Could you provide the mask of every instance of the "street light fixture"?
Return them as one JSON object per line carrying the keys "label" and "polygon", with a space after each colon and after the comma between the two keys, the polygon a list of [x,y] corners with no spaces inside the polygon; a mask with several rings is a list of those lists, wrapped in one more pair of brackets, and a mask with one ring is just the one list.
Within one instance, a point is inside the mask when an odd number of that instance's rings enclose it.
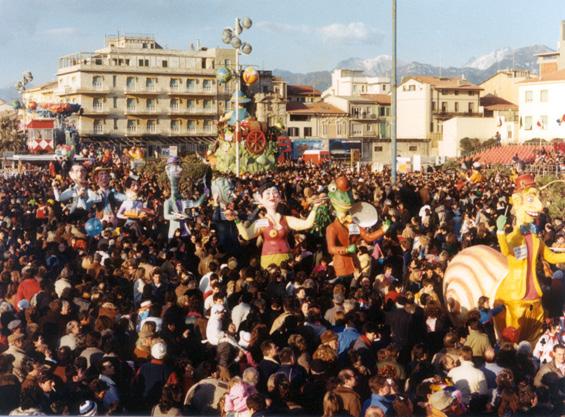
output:
{"label": "street light fixture", "polygon": [[241,74],[239,66],[239,58],[240,52],[247,55],[252,52],[252,47],[250,43],[242,42],[239,36],[245,29],[251,28],[252,24],[252,20],[248,17],[244,17],[242,18],[235,18],[234,28],[225,28],[222,33],[222,40],[225,44],[229,44],[236,50],[235,63],[235,68],[233,71],[236,77],[235,110],[235,117],[236,121],[234,138],[236,147],[236,176],[239,177],[240,173],[240,151],[239,146],[240,134],[239,129],[240,125],[239,116],[239,94],[241,87]]}

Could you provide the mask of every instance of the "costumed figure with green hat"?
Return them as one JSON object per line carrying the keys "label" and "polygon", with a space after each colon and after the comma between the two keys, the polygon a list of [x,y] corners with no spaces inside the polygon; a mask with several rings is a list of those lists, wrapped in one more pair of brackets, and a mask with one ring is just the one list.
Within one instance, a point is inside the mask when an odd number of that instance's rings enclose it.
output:
{"label": "costumed figure with green hat", "polygon": [[329,198],[337,218],[326,229],[326,241],[329,254],[333,256],[333,265],[338,279],[345,284],[350,284],[356,273],[360,270],[357,256],[358,244],[361,240],[370,243],[383,237],[389,226],[386,222],[382,227],[370,233],[366,229],[375,225],[378,220],[377,211],[371,204],[359,202],[354,204],[348,179],[342,176],[337,178],[335,182],[329,185]]}
{"label": "costumed figure with green hat", "polygon": [[265,216],[256,220],[248,226],[244,225],[236,216],[234,212],[226,213],[226,219],[235,221],[238,231],[241,237],[246,240],[251,240],[261,236],[263,240],[261,256],[261,267],[265,269],[273,264],[278,266],[284,261],[291,259],[291,250],[288,240],[291,231],[300,231],[309,229],[314,226],[317,210],[321,203],[321,198],[313,203],[313,208],[306,219],[301,219],[293,216],[283,215],[277,212],[277,207],[281,201],[281,195],[274,183],[268,182],[260,187],[259,191],[254,196],[255,202],[266,210]]}
{"label": "costumed figure with green hat", "polygon": [[165,220],[169,221],[168,239],[172,239],[175,235],[175,231],[180,230],[180,236],[189,236],[189,231],[186,225],[186,221],[188,217],[186,210],[200,206],[207,197],[207,193],[203,193],[201,197],[197,200],[182,199],[179,189],[179,180],[181,176],[182,169],[178,157],[169,157],[165,170],[168,178],[171,190],[171,195],[164,203],[164,216]]}

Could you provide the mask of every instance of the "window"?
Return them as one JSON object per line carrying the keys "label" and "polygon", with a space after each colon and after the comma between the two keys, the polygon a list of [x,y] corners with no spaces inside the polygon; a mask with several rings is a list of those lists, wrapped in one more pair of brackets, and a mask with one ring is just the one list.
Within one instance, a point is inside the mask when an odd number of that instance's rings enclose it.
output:
{"label": "window", "polygon": [[211,80],[204,80],[203,83],[203,90],[206,91],[211,91],[212,87],[212,85]]}
{"label": "window", "polygon": [[212,122],[209,120],[205,120],[203,125],[205,133],[212,133]]}
{"label": "window", "polygon": [[299,135],[299,128],[294,127],[290,127],[289,129],[288,127],[288,135],[292,137],[298,137]]}
{"label": "window", "polygon": [[170,80],[170,88],[173,90],[178,90],[180,85],[179,79],[176,79],[174,78]]}
{"label": "window", "polygon": [[136,85],[135,78],[133,77],[127,77],[126,81],[126,85],[128,90],[133,89],[135,89],[135,83]]}
{"label": "window", "polygon": [[474,96],[475,94],[476,93],[472,91],[468,91],[468,95],[470,96]]}
{"label": "window", "polygon": [[196,130],[196,121],[192,120],[189,120],[188,123],[188,130],[190,133],[194,133]]}
{"label": "window", "polygon": [[225,59],[224,62],[224,66],[228,67],[228,69],[231,65],[231,60],[229,59]]}
{"label": "window", "polygon": [[101,76],[94,76],[92,80],[92,86],[97,89],[101,89],[103,86],[103,77]]}
{"label": "window", "polygon": [[458,113],[459,111],[459,104],[460,103],[456,102],[454,104],[454,109],[455,113]]}
{"label": "window", "polygon": [[113,108],[117,108],[118,103],[118,99],[117,97],[113,97]]}
{"label": "window", "polygon": [[541,128],[544,129],[547,127],[547,123],[548,119],[547,115],[542,115],[541,117],[540,115],[540,120]]}
{"label": "window", "polygon": [[432,101],[432,112],[435,112],[436,110],[436,102],[434,101]]}
{"label": "window", "polygon": [[325,123],[322,127],[322,135],[325,135],[323,136],[327,135],[328,129],[328,127]]}
{"label": "window", "polygon": [[447,102],[441,102],[441,111],[442,113],[446,113],[448,108],[447,106]]}
{"label": "window", "polygon": [[191,99],[187,100],[187,108],[190,110],[194,110],[196,107],[196,101],[194,99]]}
{"label": "window", "polygon": [[530,116],[525,116],[524,119],[524,130],[532,130],[532,117]]}
{"label": "window", "polygon": [[127,127],[128,133],[132,133],[136,132],[137,128],[137,120],[128,120],[127,123]]}
{"label": "window", "polygon": [[168,61],[164,60],[162,62],[162,66],[163,68],[167,68],[168,66]]}
{"label": "window", "polygon": [[156,84],[156,83],[154,78],[147,78],[146,81],[146,88],[151,91],[155,90]]}
{"label": "window", "polygon": [[352,131],[353,135],[362,135],[363,133],[363,125],[358,124],[354,124],[352,127]]}
{"label": "window", "polygon": [[548,102],[548,90],[540,90],[540,102]]}
{"label": "window", "polygon": [[98,65],[102,65],[103,63],[102,59],[98,58],[95,59],[95,64]]}
{"label": "window", "polygon": [[196,88],[196,80],[192,79],[188,79],[187,82],[187,90],[192,91],[194,91]]}
{"label": "window", "polygon": [[112,80],[112,85],[115,89],[117,82],[117,76],[115,75],[113,75]]}
{"label": "window", "polygon": [[416,152],[418,149],[418,147],[416,146],[409,146],[409,151],[412,152]]}
{"label": "window", "polygon": [[178,110],[179,108],[179,100],[174,98],[170,100],[170,109],[173,110]]}
{"label": "window", "polygon": [[343,135],[344,133],[344,127],[343,123],[338,123],[337,126],[337,134],[339,135]]}
{"label": "window", "polygon": [[374,151],[377,152],[382,152],[383,150],[383,146],[374,146]]}
{"label": "window", "polygon": [[148,111],[155,111],[156,107],[156,100],[154,99],[147,99],[146,102],[146,107]]}
{"label": "window", "polygon": [[93,107],[95,111],[102,111],[103,109],[103,103],[101,98],[94,98],[93,101]]}
{"label": "window", "polygon": [[180,132],[180,124],[179,120],[172,119],[170,123],[171,131],[176,133]]}
{"label": "window", "polygon": [[148,67],[149,65],[149,60],[147,59],[139,59],[138,62],[140,67]]}
{"label": "window", "polygon": [[205,58],[201,58],[200,63],[201,61],[201,69],[206,69],[206,60]]}
{"label": "window", "polygon": [[290,121],[307,121],[309,120],[309,116],[303,115],[290,115]]}
{"label": "window", "polygon": [[136,107],[136,100],[132,98],[128,98],[127,101],[127,110],[130,111],[135,111]]}
{"label": "window", "polygon": [[113,128],[114,130],[118,130],[118,119],[113,119]]}
{"label": "window", "polygon": [[304,137],[311,137],[312,135],[312,128],[310,127],[305,127],[304,130]]}
{"label": "window", "polygon": [[530,103],[533,102],[533,91],[529,90],[528,89],[525,93],[525,101],[526,103]]}
{"label": "window", "polygon": [[468,113],[473,113],[474,111],[474,103],[470,102],[469,104],[468,102]]}
{"label": "window", "polygon": [[103,132],[103,121],[98,119],[95,119],[93,125],[94,133],[97,134],[102,134]]}
{"label": "window", "polygon": [[203,106],[205,110],[212,110],[212,100],[204,100],[203,102]]}
{"label": "window", "polygon": [[147,132],[150,133],[156,133],[157,129],[156,128],[156,120],[148,120],[147,123]]}

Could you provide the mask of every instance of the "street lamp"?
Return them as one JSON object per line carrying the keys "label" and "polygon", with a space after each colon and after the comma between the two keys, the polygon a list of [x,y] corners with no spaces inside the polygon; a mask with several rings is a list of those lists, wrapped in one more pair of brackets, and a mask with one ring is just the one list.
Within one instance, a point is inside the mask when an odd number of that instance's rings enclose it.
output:
{"label": "street lamp", "polygon": [[397,30],[396,26],[397,22],[396,4],[396,0],[392,0],[392,61],[391,94],[391,152],[391,182],[395,183],[397,179]]}
{"label": "street lamp", "polygon": [[239,58],[240,52],[249,55],[252,51],[252,47],[250,43],[242,42],[239,36],[244,30],[252,27],[252,20],[248,17],[244,17],[242,18],[236,18],[235,23],[233,28],[225,28],[222,33],[222,39],[225,44],[229,44],[236,50],[234,75],[236,75],[235,110],[235,117],[236,121],[234,139],[235,137],[236,149],[236,176],[239,177],[240,173],[240,153],[239,146],[240,134],[239,129],[240,125],[239,116],[239,95],[241,87],[241,75],[239,65]]}

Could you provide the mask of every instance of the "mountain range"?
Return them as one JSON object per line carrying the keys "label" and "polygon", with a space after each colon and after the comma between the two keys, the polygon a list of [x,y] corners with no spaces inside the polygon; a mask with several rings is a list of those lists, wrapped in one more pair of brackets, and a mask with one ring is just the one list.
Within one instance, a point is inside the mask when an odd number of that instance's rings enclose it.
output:
{"label": "mountain range", "polygon": [[[549,47],[542,45],[534,45],[525,47],[512,49],[508,47],[496,50],[478,57],[472,57],[461,67],[442,67],[414,61],[410,62],[398,61],[397,66],[399,80],[408,75],[427,75],[451,77],[462,76],[474,83],[480,83],[492,76],[499,70],[512,68],[517,69],[526,69],[536,73],[538,68],[536,54],[552,51]],[[363,70],[367,76],[390,76],[392,65],[392,57],[387,55],[380,55],[372,58],[350,58],[339,62],[334,69],[341,68]],[[290,84],[297,84],[310,85],[321,91],[327,89],[331,84],[331,71],[321,71],[305,73],[294,73],[287,70],[275,69],[272,74],[280,77]]]}

